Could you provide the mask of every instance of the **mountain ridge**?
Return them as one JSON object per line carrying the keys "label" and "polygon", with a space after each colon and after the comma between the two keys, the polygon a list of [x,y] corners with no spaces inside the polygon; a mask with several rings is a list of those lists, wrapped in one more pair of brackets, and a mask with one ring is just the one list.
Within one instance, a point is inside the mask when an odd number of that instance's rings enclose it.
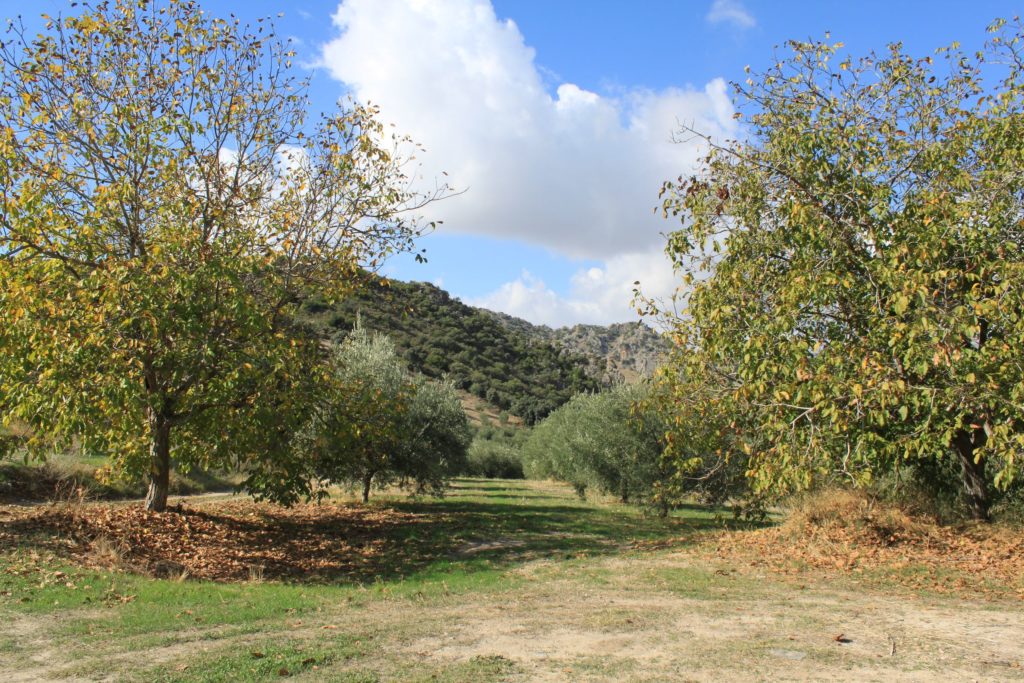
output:
{"label": "mountain ridge", "polygon": [[327,340],[340,341],[359,320],[366,328],[388,334],[412,369],[434,378],[446,377],[461,389],[532,425],[580,391],[593,391],[618,382],[631,382],[650,372],[667,354],[667,342],[641,323],[625,323],[609,326],[580,325],[555,329],[486,309],[470,306],[432,283],[368,278],[366,285],[342,300],[332,302],[312,296],[301,303],[299,319],[312,327]]}
{"label": "mountain ridge", "polygon": [[587,356],[590,375],[605,385],[621,382],[631,383],[651,374],[668,357],[669,343],[655,331],[640,321],[614,323],[603,325],[581,323],[555,328],[545,325],[538,325],[512,315],[478,307],[479,310],[494,317],[508,327],[559,345],[571,351]]}

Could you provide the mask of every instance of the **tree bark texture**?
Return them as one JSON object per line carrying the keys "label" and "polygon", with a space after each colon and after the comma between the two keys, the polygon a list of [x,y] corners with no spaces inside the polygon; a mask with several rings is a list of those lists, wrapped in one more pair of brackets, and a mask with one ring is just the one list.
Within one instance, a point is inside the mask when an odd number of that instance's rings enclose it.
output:
{"label": "tree bark texture", "polygon": [[973,519],[980,521],[990,521],[989,509],[991,503],[988,484],[985,475],[984,461],[975,461],[975,451],[985,444],[986,437],[985,432],[981,429],[959,431],[954,440],[954,445],[961,467],[962,481],[967,499],[968,506]]}
{"label": "tree bark texture", "polygon": [[144,507],[149,511],[162,512],[166,510],[169,487],[170,455],[170,438],[171,426],[169,421],[159,417],[152,419],[150,454],[150,481]]}
{"label": "tree bark texture", "polygon": [[369,497],[370,492],[374,473],[365,474],[363,478],[362,503],[368,503]]}

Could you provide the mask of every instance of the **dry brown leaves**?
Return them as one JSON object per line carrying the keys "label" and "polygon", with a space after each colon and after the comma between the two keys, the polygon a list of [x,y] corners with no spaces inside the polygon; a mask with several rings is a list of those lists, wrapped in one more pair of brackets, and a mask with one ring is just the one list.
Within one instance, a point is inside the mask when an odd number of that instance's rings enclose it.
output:
{"label": "dry brown leaves", "polygon": [[[359,582],[398,570],[412,560],[395,529],[428,523],[427,516],[390,509],[341,504],[302,505],[289,509],[267,504],[240,501],[205,505],[197,508],[175,507],[164,513],[148,512],[137,505],[123,506],[92,505],[21,508],[10,506],[0,508],[0,548],[24,547],[26,540],[89,566],[124,569],[166,577],[188,577],[222,581],[300,578],[310,580],[346,577]],[[438,522],[437,515],[431,515],[429,522]]]}
{"label": "dry brown leaves", "polygon": [[999,597],[1013,596],[1024,599],[1024,531],[995,525],[973,524],[943,526],[926,519],[913,517],[894,507],[874,504],[858,494],[834,493],[814,499],[792,512],[781,526],[759,530],[726,533],[709,537],[704,546],[723,560],[768,568],[783,574],[796,575],[836,573],[950,594]]}

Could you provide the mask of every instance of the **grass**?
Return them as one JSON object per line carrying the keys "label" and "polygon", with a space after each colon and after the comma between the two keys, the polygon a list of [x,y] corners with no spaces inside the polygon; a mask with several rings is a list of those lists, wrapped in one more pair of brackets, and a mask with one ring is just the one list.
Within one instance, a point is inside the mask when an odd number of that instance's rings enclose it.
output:
{"label": "grass", "polygon": [[[44,677],[110,678],[133,681],[260,681],[291,677],[321,681],[499,681],[532,679],[626,680],[703,679],[721,670],[763,678],[825,676],[857,666],[879,666],[869,638],[855,629],[878,635],[897,628],[880,623],[873,604],[846,604],[830,586],[797,587],[753,571],[737,571],[706,556],[681,556],[701,534],[734,525],[727,510],[686,507],[664,520],[608,501],[578,501],[565,486],[537,482],[458,480],[445,500],[381,496],[370,505],[428,516],[425,523],[381,527],[387,549],[374,565],[314,583],[265,581],[230,584],[157,578],[77,567],[26,536],[23,545],[0,554],[0,675],[19,673],[24,681]],[[986,653],[952,631],[947,646],[953,672],[992,677],[989,670],[962,668]],[[889,669],[869,669],[879,679],[938,664],[908,659]],[[831,638],[840,628],[851,632],[855,644],[843,651]],[[805,652],[804,671],[772,651]],[[1012,666],[1017,662],[1014,646],[1001,656]],[[928,607],[914,596],[907,610]],[[1007,616],[1008,633],[1022,624]],[[888,639],[874,649],[888,653]],[[989,606],[992,620],[1004,614]]]}
{"label": "grass", "polygon": [[512,565],[543,558],[569,559],[614,554],[630,550],[632,544],[672,539],[733,525],[727,511],[693,506],[681,510],[665,520],[634,508],[575,500],[562,487],[545,488],[516,480],[464,480],[454,483],[450,496],[440,500],[391,500],[386,504],[399,511],[437,516],[437,521],[392,529],[393,537],[407,552],[393,555],[393,562],[375,568],[374,578],[390,581],[397,579],[426,580],[502,569]]}
{"label": "grass", "polygon": [[201,681],[210,682],[255,681],[284,676],[292,676],[309,671],[317,671],[336,662],[354,659],[364,655],[366,647],[349,637],[341,637],[311,645],[301,640],[258,640],[248,643],[245,648],[200,657],[186,664],[162,665],[143,670],[137,679],[143,681]]}
{"label": "grass", "polygon": [[[361,676],[348,665],[364,656],[367,633],[348,633],[342,638],[271,641],[250,645],[264,656],[254,659],[245,652],[222,652],[218,646],[250,635],[302,627],[289,625],[311,619],[321,623],[340,608],[351,613],[371,610],[382,602],[407,601],[423,605],[442,604],[466,594],[513,594],[529,580],[516,569],[538,560],[557,562],[558,572],[582,572],[588,559],[634,552],[634,544],[675,538],[723,526],[724,511],[690,507],[665,520],[619,505],[577,500],[564,487],[514,481],[458,480],[444,500],[411,500],[405,497],[378,497],[370,505],[428,516],[431,521],[421,524],[383,528],[389,547],[398,549],[367,569],[326,584],[279,583],[233,584],[155,579],[135,575],[83,569],[28,545],[0,559],[5,569],[0,575],[0,605],[5,612],[30,616],[59,616],[59,624],[48,626],[48,636],[71,652],[132,651],[200,643],[212,650],[179,671],[171,664],[123,673],[145,680],[227,680],[233,675],[256,681],[286,669],[290,675],[342,664],[346,675]],[[490,680],[506,675],[514,666],[505,659],[482,658],[431,671],[426,680]],[[88,675],[91,669],[87,659],[67,671]],[[391,674],[412,680],[415,672],[396,668]]]}

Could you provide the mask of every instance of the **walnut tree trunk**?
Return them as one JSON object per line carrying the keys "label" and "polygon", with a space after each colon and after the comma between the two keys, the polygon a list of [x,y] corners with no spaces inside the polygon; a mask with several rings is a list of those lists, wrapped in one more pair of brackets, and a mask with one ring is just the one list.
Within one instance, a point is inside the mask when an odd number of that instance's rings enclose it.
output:
{"label": "walnut tree trunk", "polygon": [[152,420],[151,431],[150,458],[150,480],[147,495],[145,501],[145,508],[150,511],[161,512],[166,510],[169,487],[170,457],[170,438],[171,426],[169,420],[157,417]]}
{"label": "walnut tree trunk", "polygon": [[980,521],[989,521],[991,500],[983,460],[976,460],[975,455],[976,450],[985,444],[986,436],[983,429],[960,431],[954,439],[953,444],[956,451],[961,468],[962,480],[969,510],[974,519]]}
{"label": "walnut tree trunk", "polygon": [[363,476],[362,503],[368,503],[374,473],[371,472]]}

